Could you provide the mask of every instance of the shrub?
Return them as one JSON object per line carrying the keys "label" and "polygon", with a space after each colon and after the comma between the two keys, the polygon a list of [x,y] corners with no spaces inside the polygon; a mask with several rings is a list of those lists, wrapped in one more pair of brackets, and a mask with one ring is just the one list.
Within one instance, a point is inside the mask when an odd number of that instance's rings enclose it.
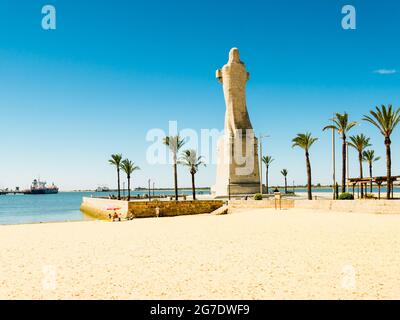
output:
{"label": "shrub", "polygon": [[263,195],[260,193],[258,193],[254,195],[254,200],[262,200],[263,199]]}
{"label": "shrub", "polygon": [[348,193],[343,193],[339,196],[339,200],[354,200],[354,196],[352,194]]}

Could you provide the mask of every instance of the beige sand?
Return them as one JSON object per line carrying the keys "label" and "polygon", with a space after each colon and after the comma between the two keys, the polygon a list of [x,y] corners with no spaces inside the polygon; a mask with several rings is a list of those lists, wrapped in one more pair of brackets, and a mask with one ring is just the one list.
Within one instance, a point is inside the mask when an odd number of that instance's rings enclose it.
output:
{"label": "beige sand", "polygon": [[382,215],[343,213],[327,213],[300,210],[278,211],[261,209],[237,213],[225,216],[194,216],[137,220],[125,223],[87,222],[10,226],[0,226],[0,299],[20,298],[25,299],[87,299],[196,299],[299,299],[400,298],[400,215]]}

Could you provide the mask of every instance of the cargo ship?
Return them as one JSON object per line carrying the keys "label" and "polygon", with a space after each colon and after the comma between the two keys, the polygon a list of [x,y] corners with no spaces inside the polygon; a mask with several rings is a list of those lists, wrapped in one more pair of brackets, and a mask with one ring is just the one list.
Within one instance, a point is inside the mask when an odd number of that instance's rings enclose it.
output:
{"label": "cargo ship", "polygon": [[46,184],[47,183],[39,180],[40,179],[35,179],[32,184],[30,189],[29,190],[25,190],[23,193],[27,195],[34,195],[53,194],[57,194],[59,190],[57,186],[54,185],[54,182],[51,186],[47,187]]}

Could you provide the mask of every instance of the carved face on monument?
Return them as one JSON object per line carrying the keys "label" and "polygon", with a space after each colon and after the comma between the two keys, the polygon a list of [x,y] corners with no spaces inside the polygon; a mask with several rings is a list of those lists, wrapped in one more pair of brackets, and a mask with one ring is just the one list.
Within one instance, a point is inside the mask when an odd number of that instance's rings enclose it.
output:
{"label": "carved face on monument", "polygon": [[240,59],[239,50],[237,48],[233,48],[230,50],[229,57],[229,63],[241,63]]}

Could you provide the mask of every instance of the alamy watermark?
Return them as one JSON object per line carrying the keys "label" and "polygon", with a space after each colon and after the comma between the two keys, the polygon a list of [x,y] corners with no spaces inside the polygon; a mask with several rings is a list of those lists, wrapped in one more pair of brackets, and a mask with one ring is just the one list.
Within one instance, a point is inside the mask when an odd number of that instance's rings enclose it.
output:
{"label": "alamy watermark", "polygon": [[56,28],[56,8],[52,5],[47,5],[43,6],[41,11],[42,15],[45,15],[42,18],[41,25],[44,30],[55,30]]}
{"label": "alamy watermark", "polygon": [[202,129],[198,131],[188,128],[178,131],[178,125],[176,121],[169,121],[168,133],[159,128],[155,128],[148,131],[145,140],[151,143],[148,147],[146,153],[146,157],[147,163],[151,165],[168,164],[173,164],[175,160],[174,155],[170,150],[166,148],[164,141],[165,137],[174,137],[179,136],[185,143],[183,149],[192,149],[197,151],[197,154],[201,156],[205,164],[226,164],[224,165],[235,164],[236,175],[248,175],[253,173],[255,162],[255,156],[257,148],[257,142],[252,129],[240,129],[227,134],[217,129]]}
{"label": "alamy watermark", "polygon": [[[42,7],[41,12],[43,16],[42,17],[41,25],[44,30],[56,30],[56,10],[55,5],[47,4]],[[341,12],[345,16],[343,16],[341,21],[341,25],[344,30],[355,30],[357,27],[356,8],[352,5],[347,5],[343,6]]]}
{"label": "alamy watermark", "polygon": [[356,271],[354,267],[350,264],[343,266],[341,273],[341,287],[344,289],[348,290],[352,290],[356,289]]}
{"label": "alamy watermark", "polygon": [[57,272],[55,267],[51,265],[46,265],[42,267],[43,278],[42,279],[42,286],[43,290],[49,291],[53,291],[55,290],[57,286],[56,281],[57,283]]}
{"label": "alamy watermark", "polygon": [[357,22],[356,15],[356,9],[354,6],[350,5],[344,5],[342,9],[342,14],[346,15],[342,18],[342,28],[345,30],[354,30],[357,28],[356,23]]}

